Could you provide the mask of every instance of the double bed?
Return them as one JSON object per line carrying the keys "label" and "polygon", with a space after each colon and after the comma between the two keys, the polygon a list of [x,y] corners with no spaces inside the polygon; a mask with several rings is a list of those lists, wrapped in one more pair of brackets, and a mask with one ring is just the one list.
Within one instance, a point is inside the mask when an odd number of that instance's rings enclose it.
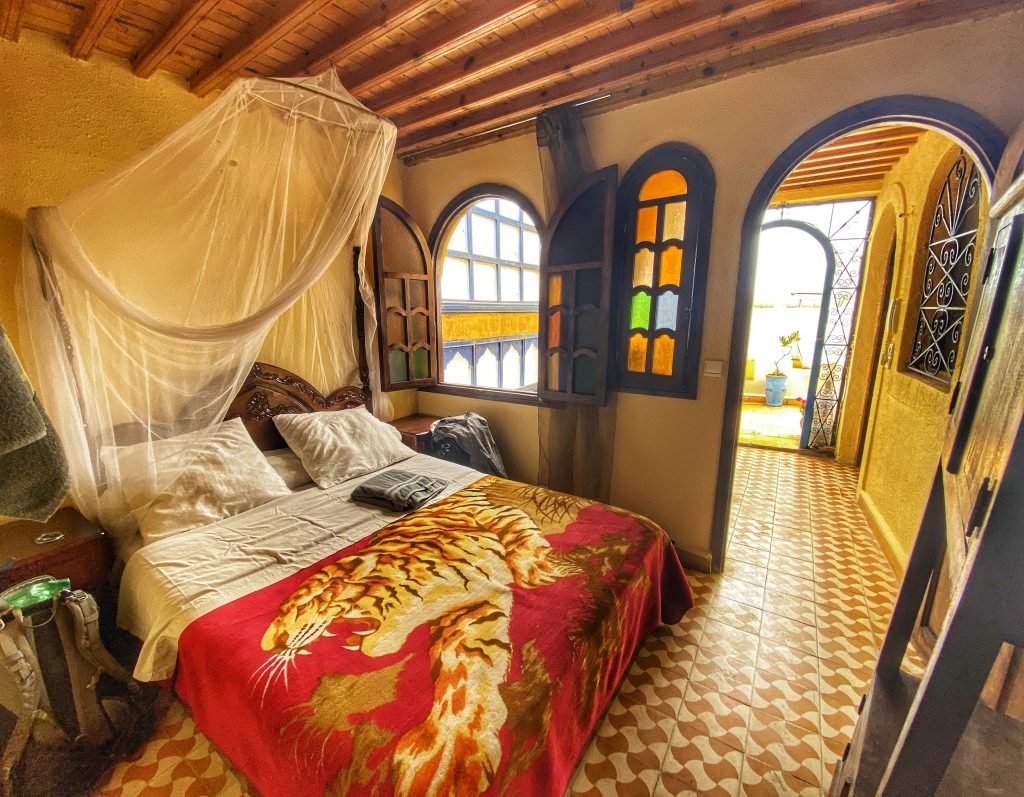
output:
{"label": "double bed", "polygon": [[[324,795],[560,795],[643,637],[661,622],[676,623],[693,602],[685,576],[665,531],[641,516],[584,499],[482,474],[456,464],[418,454],[386,467],[444,479],[448,486],[426,505],[405,515],[351,501],[352,491],[376,472],[345,480],[325,490],[310,484],[252,509],[145,545],[128,557],[120,587],[119,623],[143,642],[135,676],[146,681],[168,681],[193,713],[197,724],[265,797]],[[257,363],[228,415],[241,417],[253,440],[264,451],[281,447],[272,419],[279,415],[359,408],[366,392],[349,387],[325,397],[292,373]]]}

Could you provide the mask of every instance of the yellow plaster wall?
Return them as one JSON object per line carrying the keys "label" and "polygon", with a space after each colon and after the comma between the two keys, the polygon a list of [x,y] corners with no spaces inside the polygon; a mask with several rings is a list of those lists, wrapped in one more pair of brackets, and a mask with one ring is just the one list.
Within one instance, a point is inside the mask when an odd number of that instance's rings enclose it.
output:
{"label": "yellow plaster wall", "polygon": [[[717,179],[702,359],[728,359],[743,214],[755,185],[775,158],[802,133],[831,114],[870,98],[907,93],[945,98],[975,109],[1009,134],[1024,116],[1024,96],[1017,90],[1018,76],[1024,74],[1024,52],[1018,44],[1024,34],[1024,11],[900,36],[797,61],[587,118],[586,125],[597,165],[619,164],[620,174],[655,144],[677,139],[697,146],[711,159]],[[646,514],[663,524],[677,542],[693,552],[708,552],[725,395],[725,379],[701,377],[697,401],[622,394],[618,398],[612,502]],[[461,191],[483,180],[508,184],[530,197],[547,219],[536,149],[532,136],[522,136],[411,166],[403,175],[406,207],[422,227],[428,230],[445,204]],[[525,472],[535,474],[538,455],[535,411],[511,410],[517,420],[507,428]],[[484,415],[505,406],[421,393],[420,410],[438,414],[469,406]]]}
{"label": "yellow plaster wall", "polygon": [[477,340],[498,337],[537,335],[539,326],[539,318],[537,313],[506,313],[502,312],[484,313],[475,312],[469,313],[446,312],[442,316],[442,341]]}
{"label": "yellow plaster wall", "polygon": [[[898,567],[906,565],[926,502],[929,487],[942,447],[947,424],[948,388],[904,369],[916,325],[924,254],[931,228],[932,211],[937,193],[961,148],[939,133],[925,134],[886,179],[877,201],[875,230],[871,233],[883,244],[892,237],[886,230],[895,229],[896,253],[892,290],[892,322],[883,334],[883,346],[893,345],[892,360],[884,356],[878,372],[859,479],[859,500]],[[866,295],[879,296],[872,313],[875,319],[880,311],[881,294],[874,287],[884,280],[884,258],[871,257],[866,280]],[[970,335],[970,319],[968,315],[965,334]],[[979,245],[984,239],[984,228],[978,235]],[[975,263],[984,263],[984,258],[979,255]]]}

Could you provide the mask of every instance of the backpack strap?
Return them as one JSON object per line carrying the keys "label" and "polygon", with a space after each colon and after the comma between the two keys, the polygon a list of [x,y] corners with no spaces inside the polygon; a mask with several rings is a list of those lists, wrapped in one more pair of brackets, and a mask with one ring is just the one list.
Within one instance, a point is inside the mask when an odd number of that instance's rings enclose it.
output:
{"label": "backpack strap", "polygon": [[76,645],[80,654],[89,664],[126,685],[131,693],[137,693],[141,687],[129,671],[120,664],[106,649],[99,634],[99,610],[93,595],[81,590],[64,590],[58,598],[69,612],[74,622]]}
{"label": "backpack strap", "polygon": [[15,688],[21,695],[21,708],[16,712],[16,722],[0,758],[0,794],[9,797],[13,796],[13,773],[28,742],[34,722],[37,718],[42,694],[41,681],[30,660],[17,643],[15,637],[19,632],[16,626],[11,624],[12,616],[8,614],[6,623],[0,618],[0,661],[5,669],[13,676]]}

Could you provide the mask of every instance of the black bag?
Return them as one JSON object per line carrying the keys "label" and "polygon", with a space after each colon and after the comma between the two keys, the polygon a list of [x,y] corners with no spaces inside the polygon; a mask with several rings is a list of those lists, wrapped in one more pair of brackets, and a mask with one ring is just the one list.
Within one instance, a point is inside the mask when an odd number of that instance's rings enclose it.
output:
{"label": "black bag", "polygon": [[14,591],[50,578],[45,577],[20,584],[0,594],[0,777],[0,793],[7,797],[66,797],[86,794],[111,763],[150,736],[155,722],[155,687],[145,688],[108,653],[99,636],[99,613],[94,597],[82,591],[63,590],[57,597],[21,609],[13,608],[4,600]]}
{"label": "black bag", "polygon": [[489,474],[507,478],[506,470],[486,419],[476,413],[468,412],[461,416],[446,417],[436,422],[432,428],[431,445],[435,456],[464,465]]}

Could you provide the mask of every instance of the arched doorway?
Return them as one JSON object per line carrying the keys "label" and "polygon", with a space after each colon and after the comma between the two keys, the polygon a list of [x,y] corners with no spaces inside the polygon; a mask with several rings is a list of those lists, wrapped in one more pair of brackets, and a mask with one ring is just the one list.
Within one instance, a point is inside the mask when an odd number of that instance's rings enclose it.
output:
{"label": "arched doorway", "polygon": [[712,567],[717,570],[724,566],[733,472],[735,466],[741,405],[746,371],[745,350],[750,328],[760,230],[769,203],[790,172],[819,148],[831,141],[865,126],[887,123],[913,124],[943,133],[959,143],[978,165],[985,183],[991,187],[997,162],[1006,142],[1005,136],[991,122],[968,108],[947,101],[910,95],[902,95],[874,100],[859,104],[828,118],[801,136],[776,159],[759,182],[748,205],[742,229],[741,251],[735,303],[721,450],[719,461],[712,533]]}

